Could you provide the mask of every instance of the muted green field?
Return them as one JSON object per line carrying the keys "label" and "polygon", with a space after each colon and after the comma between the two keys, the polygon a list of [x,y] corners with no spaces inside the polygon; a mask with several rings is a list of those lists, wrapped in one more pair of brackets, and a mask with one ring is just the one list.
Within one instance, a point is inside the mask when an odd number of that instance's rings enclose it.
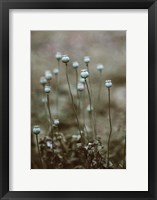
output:
{"label": "muted green field", "polygon": [[[42,100],[44,96],[43,89],[39,82],[41,76],[43,76],[46,70],[52,70],[57,67],[57,61],[55,57],[57,51],[66,54],[70,57],[70,61],[68,64],[68,71],[71,88],[75,103],[77,103],[76,80],[75,71],[72,66],[72,61],[78,61],[80,65],[79,72],[86,67],[83,61],[84,56],[90,56],[91,60],[89,65],[92,93],[92,99],[94,108],[96,115],[96,127],[98,135],[101,137],[104,148],[104,152],[107,151],[107,144],[109,132],[108,105],[108,91],[104,84],[106,79],[112,80],[113,85],[111,89],[111,108],[112,130],[110,149],[110,155],[111,161],[115,164],[114,168],[118,168],[123,164],[125,148],[126,124],[126,31],[32,31],[31,36],[31,122],[32,126],[36,124],[40,125],[41,129],[40,137],[43,137],[48,134],[49,129],[48,114],[44,104]],[[62,135],[69,136],[73,134],[78,134],[77,126],[73,111],[65,74],[65,65],[60,62],[59,83],[59,121],[60,119],[59,131],[64,134]],[[52,115],[55,119],[56,111],[56,106],[55,102],[56,98],[56,80],[54,75],[51,82],[52,90],[50,97],[50,102]],[[32,150],[32,168],[39,168],[39,160],[36,145],[35,137],[31,132],[32,138],[31,142]],[[96,68],[97,63],[101,63],[105,66],[102,72],[102,84],[100,100],[98,102],[99,73]],[[90,128],[88,113],[85,111],[87,129]],[[86,98],[85,102],[86,106],[90,103],[86,92]],[[82,115],[78,113],[80,121]]]}

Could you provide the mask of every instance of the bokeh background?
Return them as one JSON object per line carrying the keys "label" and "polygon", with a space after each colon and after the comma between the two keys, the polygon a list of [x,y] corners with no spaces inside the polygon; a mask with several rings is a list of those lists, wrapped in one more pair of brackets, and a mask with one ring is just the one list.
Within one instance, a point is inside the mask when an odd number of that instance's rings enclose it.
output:
{"label": "bokeh background", "polygon": [[[111,116],[113,129],[111,139],[111,157],[120,161],[124,159],[123,158],[125,147],[126,125],[126,31],[32,31],[31,34],[31,122],[32,126],[38,124],[41,128],[41,132],[40,137],[44,136],[48,133],[49,125],[43,101],[44,96],[42,87],[39,82],[41,76],[43,76],[46,70],[52,70],[57,67],[57,61],[55,57],[56,53],[59,52],[66,54],[70,57],[70,61],[68,65],[69,77],[71,86],[75,101],[76,101],[75,76],[75,71],[71,65],[73,61],[78,61],[80,65],[79,70],[86,68],[83,60],[84,56],[90,56],[91,60],[89,65],[91,76],[92,96],[96,112],[96,126],[98,134],[102,139],[104,144],[104,147],[107,148],[107,143],[109,132],[108,109],[108,91],[104,84],[105,80],[112,80],[113,85],[111,89]],[[66,135],[76,133],[77,128],[73,112],[65,74],[65,66],[62,62],[60,65],[59,82],[59,116],[60,124],[59,131]],[[99,73],[96,68],[97,63],[100,63],[104,65],[104,69],[102,75],[103,80],[102,82],[101,97],[99,102],[97,101],[98,91]],[[55,104],[56,84],[54,76],[51,83],[52,85],[52,91],[50,97],[50,101],[52,116],[55,115]],[[35,163],[36,155],[35,135],[32,135],[31,145],[32,147],[32,162]],[[86,113],[87,121],[87,127],[88,125],[88,116]],[[88,105],[88,97],[86,100],[86,105]]]}

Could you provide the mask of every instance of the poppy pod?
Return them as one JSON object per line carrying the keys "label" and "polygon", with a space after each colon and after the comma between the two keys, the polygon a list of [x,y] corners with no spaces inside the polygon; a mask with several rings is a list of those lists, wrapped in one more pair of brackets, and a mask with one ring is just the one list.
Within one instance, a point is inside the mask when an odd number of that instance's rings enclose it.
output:
{"label": "poppy pod", "polygon": [[82,83],[78,83],[77,86],[77,90],[81,92],[82,91],[84,90],[84,84]]}
{"label": "poppy pod", "polygon": [[87,64],[90,63],[90,57],[89,56],[85,56],[84,58],[84,62]]}
{"label": "poppy pod", "polygon": [[97,64],[97,66],[96,66],[98,71],[102,71],[104,68],[105,67],[101,64]]}
{"label": "poppy pod", "polygon": [[41,85],[45,85],[47,82],[46,78],[43,76],[41,77],[40,78],[40,83]]}
{"label": "poppy pod", "polygon": [[59,52],[57,52],[55,58],[56,56],[56,58],[58,61],[61,60],[62,56],[63,55]]}
{"label": "poppy pod", "polygon": [[51,89],[51,87],[46,85],[44,88],[44,92],[48,94],[50,93]]}
{"label": "poppy pod", "polygon": [[39,126],[37,125],[36,124],[33,128],[33,133],[37,135],[39,134],[41,130]]}
{"label": "poppy pod", "polygon": [[79,63],[76,61],[72,63],[73,68],[78,68],[79,67]]}
{"label": "poppy pod", "polygon": [[105,86],[108,88],[112,87],[112,81],[110,80],[106,80],[105,82]]}
{"label": "poppy pod", "polygon": [[54,125],[58,126],[60,122],[59,123],[59,119],[54,119],[53,121]]}
{"label": "poppy pod", "polygon": [[70,59],[67,55],[63,55],[62,57],[62,61],[63,63],[67,63],[71,60]]}
{"label": "poppy pod", "polygon": [[89,73],[87,69],[83,69],[82,71],[81,69],[81,74],[80,74],[82,78],[86,79],[89,75]]}
{"label": "poppy pod", "polygon": [[59,73],[59,69],[57,68],[56,67],[53,71],[54,76],[55,75],[58,75]]}
{"label": "poppy pod", "polygon": [[46,71],[45,73],[45,77],[48,81],[52,79],[52,73],[50,71]]}

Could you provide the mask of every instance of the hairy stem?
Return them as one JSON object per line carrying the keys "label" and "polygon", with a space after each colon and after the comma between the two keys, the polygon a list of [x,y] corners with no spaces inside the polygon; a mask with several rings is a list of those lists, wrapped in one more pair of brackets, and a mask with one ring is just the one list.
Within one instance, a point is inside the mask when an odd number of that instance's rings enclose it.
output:
{"label": "hairy stem", "polygon": [[79,122],[77,114],[74,103],[73,96],[71,90],[69,81],[67,67],[67,63],[66,65],[66,77],[68,85],[71,98],[73,109],[76,119],[78,127],[80,133],[81,135],[81,131]]}
{"label": "hairy stem", "polygon": [[[47,116],[47,102],[46,104],[47,99],[45,99],[45,93],[43,93],[43,98],[42,96],[43,100],[44,108],[45,112],[45,116]],[[45,84],[44,86],[43,84],[43,92],[44,90]]]}
{"label": "hairy stem", "polygon": [[102,71],[100,71],[99,80],[99,85],[98,98],[98,103],[100,100],[101,89],[102,83]]}
{"label": "hairy stem", "polygon": [[56,75],[56,117],[58,120],[58,75]]}
{"label": "hairy stem", "polygon": [[[86,80],[85,78],[85,83],[87,88],[89,100],[90,106],[90,115],[91,125],[93,123],[93,127],[94,132],[95,136],[93,137],[96,137],[96,132],[95,121],[93,120],[95,120],[93,116],[92,105],[91,97],[90,92],[87,81]],[[92,126],[91,126],[91,127],[92,127]]]}
{"label": "hairy stem", "polygon": [[40,152],[38,139],[38,135],[36,135],[36,140],[38,152],[40,158],[40,162],[43,169],[43,165]]}
{"label": "hairy stem", "polygon": [[125,135],[124,144],[124,153],[123,166],[124,170],[126,167],[126,137]]}
{"label": "hairy stem", "polygon": [[47,105],[49,116],[50,123],[51,129],[51,133],[53,138],[53,128],[52,121],[52,117],[50,109],[49,100],[49,94],[47,94]]}
{"label": "hairy stem", "polygon": [[[77,109],[78,107],[78,100],[79,96],[77,88],[78,80],[78,72],[77,68],[75,69],[76,75],[76,89],[77,101]],[[78,110],[79,110],[79,109],[78,108]]]}
{"label": "hairy stem", "polygon": [[[91,95],[92,98],[92,94],[91,83],[91,79],[89,75],[89,88]],[[90,75],[90,72],[88,64],[86,64],[87,69]]]}
{"label": "hairy stem", "polygon": [[90,111],[92,111],[92,105],[90,92],[87,81],[86,80],[85,78],[85,83],[87,88],[89,101],[90,105]]}
{"label": "hairy stem", "polygon": [[107,158],[107,166],[109,169],[109,162],[110,148],[110,140],[112,132],[112,124],[111,120],[110,107],[110,88],[108,88],[108,94],[109,108],[109,117],[110,131],[108,141],[108,145]]}
{"label": "hairy stem", "polygon": [[82,99],[83,97],[82,104],[82,108],[83,112],[82,113],[83,117],[82,115],[83,121],[83,131],[84,129],[87,135],[88,140],[89,138],[89,137],[87,129],[85,123],[85,89],[83,92],[83,96]]}
{"label": "hairy stem", "polygon": [[83,93],[84,91],[80,92],[79,93],[79,111],[80,121],[82,129],[83,131],[84,127],[84,116],[83,117],[82,114],[84,115],[84,110],[83,101]]}

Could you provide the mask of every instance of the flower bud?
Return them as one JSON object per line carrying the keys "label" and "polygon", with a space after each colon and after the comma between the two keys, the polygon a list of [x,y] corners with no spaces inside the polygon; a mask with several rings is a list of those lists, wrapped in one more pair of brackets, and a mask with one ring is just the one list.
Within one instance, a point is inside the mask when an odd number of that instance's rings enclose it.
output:
{"label": "flower bud", "polygon": [[85,56],[84,58],[84,62],[87,64],[90,63],[90,57],[89,56]]}
{"label": "flower bud", "polygon": [[92,143],[88,143],[88,146],[92,146]]}
{"label": "flower bud", "polygon": [[46,140],[46,144],[48,148],[52,149],[53,147],[52,141],[48,140],[47,142]]}
{"label": "flower bud", "polygon": [[46,78],[43,76],[41,77],[40,78],[40,83],[41,85],[45,85],[47,82]]}
{"label": "flower bud", "polygon": [[85,79],[81,77],[80,78],[80,83],[84,83],[83,84],[85,83]]}
{"label": "flower bud", "polygon": [[57,140],[61,140],[62,138],[62,136],[60,134],[57,138]]}
{"label": "flower bud", "polygon": [[58,126],[60,122],[59,123],[59,119],[54,119],[53,121],[54,125]]}
{"label": "flower bud", "polygon": [[81,136],[79,135],[73,134],[72,137],[72,141],[75,141],[76,142],[80,140],[81,138]]}
{"label": "flower bud", "polygon": [[83,69],[82,71],[81,69],[81,74],[80,74],[82,78],[86,79],[89,75],[89,73],[87,69]]}
{"label": "flower bud", "polygon": [[63,55],[59,52],[56,53],[56,58],[58,61],[61,60],[62,56]]}
{"label": "flower bud", "polygon": [[93,107],[89,105],[88,105],[86,109],[88,112],[92,112],[93,111]]}
{"label": "flower bud", "polygon": [[41,126],[35,125],[32,130],[34,134],[38,135],[40,132],[41,131],[40,127]]}
{"label": "flower bud", "polygon": [[73,68],[78,68],[79,67],[79,63],[76,61],[72,63]]}
{"label": "flower bud", "polygon": [[68,63],[70,59],[67,55],[63,55],[62,58],[62,62],[64,63]]}
{"label": "flower bud", "polygon": [[46,85],[44,88],[44,92],[48,94],[50,93],[51,89],[51,87]]}
{"label": "flower bud", "polygon": [[105,67],[101,64],[97,64],[97,69],[98,71],[102,71],[104,68]]}
{"label": "flower bud", "polygon": [[82,83],[78,83],[77,86],[77,90],[81,92],[82,91],[84,90],[84,84]]}
{"label": "flower bud", "polygon": [[58,67],[57,69],[56,67],[53,71],[54,76],[55,75],[58,75],[59,71]]}
{"label": "flower bud", "polygon": [[45,77],[47,80],[51,80],[52,78],[52,73],[51,72],[47,70],[46,72],[45,70]]}
{"label": "flower bud", "polygon": [[105,86],[108,88],[112,87],[112,83],[111,80],[106,80],[105,82]]}

